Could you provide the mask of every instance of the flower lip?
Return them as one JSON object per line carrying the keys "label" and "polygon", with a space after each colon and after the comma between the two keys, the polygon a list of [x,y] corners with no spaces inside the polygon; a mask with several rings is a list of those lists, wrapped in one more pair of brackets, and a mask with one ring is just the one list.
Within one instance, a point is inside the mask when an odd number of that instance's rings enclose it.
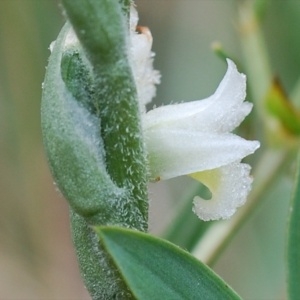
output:
{"label": "flower lip", "polygon": [[198,196],[194,197],[194,205],[193,210],[199,218],[205,221],[221,219],[228,219],[236,212],[237,208],[241,206],[246,202],[247,196],[251,189],[251,185],[253,180],[250,174],[251,167],[247,164],[236,162],[233,163],[220,168],[204,172],[197,173],[192,175],[193,178],[205,184],[209,188],[212,193],[212,198],[207,201]]}

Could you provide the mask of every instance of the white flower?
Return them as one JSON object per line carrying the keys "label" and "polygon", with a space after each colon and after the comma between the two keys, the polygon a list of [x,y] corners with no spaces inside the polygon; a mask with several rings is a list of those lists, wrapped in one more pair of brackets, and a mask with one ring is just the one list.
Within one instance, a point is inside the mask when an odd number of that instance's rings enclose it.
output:
{"label": "white flower", "polygon": [[[165,106],[154,109],[143,115],[142,119],[151,180],[162,180],[184,175],[189,175],[193,178],[200,181],[210,189],[213,197],[209,200],[205,200],[196,195],[194,199],[194,212],[203,220],[227,219],[235,212],[238,207],[244,204],[251,187],[250,166],[240,162],[244,157],[254,152],[260,146],[258,141],[248,141],[236,135],[231,133],[244,119],[251,112],[252,104],[244,102],[246,95],[246,77],[237,71],[235,64],[228,59],[228,69],[216,92],[207,99]],[[152,67],[151,38],[146,42],[142,33],[138,38],[136,34],[131,34],[132,50],[133,71],[136,81],[139,98],[151,90],[151,98],[156,93],[154,84],[158,82],[158,76]],[[150,99],[146,97],[146,101],[140,98],[140,105],[145,105]],[[145,80],[142,80],[144,74],[146,74]],[[139,49],[145,51],[140,54]],[[141,43],[145,43],[142,48]],[[139,64],[142,60],[144,64]]]}

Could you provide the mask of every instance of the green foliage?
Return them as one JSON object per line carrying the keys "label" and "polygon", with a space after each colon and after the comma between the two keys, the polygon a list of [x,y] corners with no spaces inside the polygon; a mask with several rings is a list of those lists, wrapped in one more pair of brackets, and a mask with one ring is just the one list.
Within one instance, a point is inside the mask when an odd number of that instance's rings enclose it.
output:
{"label": "green foliage", "polygon": [[[253,168],[253,190],[242,213],[222,225],[220,222],[206,223],[199,221],[191,211],[191,200],[198,192],[192,192],[186,177],[149,186],[153,199],[150,214],[150,230],[160,235],[169,226],[166,237],[176,244],[190,251],[207,264],[213,262],[214,269],[246,299],[298,299],[299,268],[298,205],[299,176],[293,181],[295,159],[293,153],[287,150],[294,146],[299,149],[299,123],[298,112],[300,106],[299,51],[300,1],[245,0],[227,1],[150,1],[136,0],[136,4],[140,14],[140,24],[149,26],[153,36],[156,55],[155,64],[163,75],[155,105],[185,99],[194,99],[211,94],[224,70],[224,65],[211,53],[209,45],[214,40],[220,41],[221,48],[215,49],[223,59],[229,55],[247,77],[248,88],[247,99],[255,102],[254,111],[242,125],[243,135],[255,139],[259,138],[263,146],[256,155],[250,158]],[[0,204],[0,289],[2,299],[90,299],[79,278],[70,246],[65,204],[53,186],[45,160],[40,131],[40,94],[50,42],[54,40],[67,14],[62,14],[59,0],[47,1],[28,0],[24,1],[1,1],[0,18]],[[53,90],[48,89],[50,82],[45,82],[45,87],[52,96],[43,100],[43,129],[47,123],[52,130],[52,136],[43,136],[48,148],[51,144],[53,152],[48,158],[55,169],[55,180],[72,207],[71,217],[73,238],[83,277],[90,277],[85,282],[93,298],[132,297],[124,279],[99,244],[99,239],[88,225],[100,222],[108,222],[117,217],[120,226],[130,221],[127,214],[132,208],[128,203],[118,218],[117,207],[106,201],[104,185],[119,194],[119,199],[113,192],[108,198],[122,201],[127,198],[121,178],[118,185],[108,170],[101,130],[102,122],[98,112],[101,105],[95,103],[95,76],[92,65],[87,58],[87,48],[78,43],[63,51],[56,64],[48,66],[48,72],[55,69],[54,76],[46,75],[53,82]],[[279,89],[271,91],[276,100],[270,100],[267,112],[264,100],[275,74],[287,93],[281,96]],[[127,23],[130,0],[119,0],[111,3],[118,3],[125,16],[123,23]],[[84,142],[92,140],[94,135],[99,147],[87,147]],[[93,121],[91,131],[81,124],[80,120]],[[292,180],[295,186],[291,204],[288,210]],[[99,32],[95,17],[90,29]],[[290,215],[289,231],[285,228],[288,211]],[[58,118],[66,120],[62,125],[53,125]],[[283,252],[286,245],[286,234],[288,234],[288,249],[285,257]],[[49,116],[45,118],[44,111],[48,100]],[[290,110],[288,99],[298,108]],[[58,56],[59,41],[53,49]],[[76,108],[85,114],[75,115]],[[288,278],[284,272],[285,263],[288,269]],[[286,133],[291,137],[293,145],[288,141]],[[64,97],[59,96],[59,90],[64,92]],[[225,231],[214,231],[218,226]],[[88,15],[96,13],[92,8]],[[141,215],[145,228],[147,223]],[[116,160],[121,157],[113,153]],[[82,171],[88,168],[91,173]],[[106,266],[101,267],[99,260]],[[77,2],[70,0],[70,5]],[[286,285],[289,291],[286,296]]]}
{"label": "green foliage", "polygon": [[116,265],[136,299],[144,300],[159,299],[173,300],[178,299],[204,299],[208,300],[213,299],[240,299],[238,295],[211,270],[192,256],[174,245],[165,241],[141,232],[113,227],[96,227],[95,229],[99,237],[100,242],[107,251]]}
{"label": "green foliage", "polygon": [[[106,62],[103,67],[91,66],[86,57],[84,51],[78,42],[70,43],[68,39],[74,39],[70,25],[66,24],[54,45],[45,80],[42,107],[42,121],[44,141],[53,175],[60,189],[76,212],[86,217],[94,224],[117,224],[125,226],[130,226],[143,230],[147,227],[147,204],[146,175],[142,142],[141,137],[135,87],[132,78],[126,55],[122,58],[122,62]],[[115,29],[115,23],[113,27],[109,32],[119,31],[119,28]],[[102,7],[98,4],[97,9],[105,14],[106,11],[101,11]],[[116,12],[116,18],[122,19],[121,15]],[[112,3],[112,6],[115,10],[118,5]],[[107,40],[101,40],[101,44],[106,44]],[[118,40],[119,46],[123,41]]]}
{"label": "green foliage", "polygon": [[[115,257],[115,248],[109,247],[109,240],[102,230],[99,234],[100,243],[89,225],[116,225],[143,230],[147,228],[147,207],[146,188],[147,174],[135,87],[125,48],[125,21],[117,2],[95,1],[70,1],[64,0],[67,13],[78,36],[80,44],[76,39],[71,26],[66,23],[53,47],[45,80],[42,105],[42,120],[44,140],[51,169],[58,186],[70,204],[73,241],[75,246],[81,271],[87,287],[93,299],[131,299],[133,294],[140,299],[162,298],[169,299],[191,299],[200,295],[208,299],[219,297],[232,299],[237,297],[226,284],[206,267],[184,252],[171,245],[143,235],[137,235],[138,239],[130,232],[117,230],[117,238],[126,250]],[[135,268],[128,273],[123,268],[124,264]],[[158,264],[158,274],[153,277],[153,267]],[[142,271],[148,280],[138,281]],[[134,251],[134,256],[128,257],[127,252]],[[87,14],[92,14],[91,18],[86,18]],[[145,256],[146,252],[154,254]],[[118,262],[115,268],[116,258]]]}
{"label": "green foliage", "polygon": [[94,99],[94,105],[101,120],[101,137],[104,146],[106,166],[108,173],[117,186],[130,192],[128,197],[132,196],[130,202],[135,202],[134,207],[140,211],[139,215],[143,215],[145,222],[134,225],[144,230],[148,227],[146,220],[148,216],[146,163],[142,138],[139,112],[137,100],[136,89],[128,59],[127,44],[126,38],[128,34],[128,24],[122,12],[122,7],[131,4],[126,0],[121,7],[117,0],[111,1],[105,0],[101,1],[93,0],[86,1],[74,0],[64,0],[63,2],[68,16],[77,35],[93,68],[95,94]]}
{"label": "green foliage", "polygon": [[[128,17],[131,0],[62,0],[70,23],[65,25],[53,47],[44,84],[42,107],[42,125],[44,141],[51,170],[60,190],[69,202],[71,209],[72,234],[82,275],[93,299],[200,299],[240,299],[211,269],[188,254],[171,244],[140,232],[123,228],[131,228],[146,232],[148,224],[147,171],[136,89],[128,56]],[[266,107],[262,106],[272,74],[261,28],[262,21],[270,1],[241,1],[240,8],[241,39],[246,59],[245,72],[250,80],[250,88],[259,113],[249,121],[250,133],[262,136],[261,128],[255,124],[257,119],[264,125],[269,122],[265,110],[279,121],[286,131],[295,135],[299,134],[299,114],[290,104],[278,85],[274,85],[267,96]],[[263,157],[258,162],[255,177],[261,178],[248,202],[233,219],[224,225],[211,253],[206,254],[215,259],[258,206],[267,190],[290,162],[289,151],[280,150],[278,157],[273,160],[271,169]],[[195,248],[201,240],[217,223],[200,223],[195,221],[185,209],[169,231],[168,238],[184,247]],[[299,242],[298,193],[299,186],[298,179],[290,222],[288,254],[290,298],[295,299],[299,292],[297,285],[299,276],[298,256]],[[227,52],[217,49],[220,56],[225,57]],[[268,149],[263,154],[273,152]]]}
{"label": "green foliage", "polygon": [[146,184],[147,176],[143,145],[140,130],[140,124],[136,92],[125,48],[125,39],[128,29],[119,3],[115,1],[65,1],[67,12],[79,37],[78,41],[69,22],[64,26],[52,49],[44,84],[42,104],[42,125],[44,141],[51,170],[59,189],[69,202],[72,212],[72,231],[81,271],[87,287],[94,299],[129,299],[130,295],[105,252],[96,242],[97,238],[89,228],[90,224],[104,225],[111,224],[143,230],[147,228],[148,209]]}
{"label": "green foliage", "polygon": [[[50,58],[44,85],[42,108],[42,121],[44,142],[47,152],[49,163],[54,177],[59,188],[74,209],[82,215],[88,218],[90,222],[95,222],[99,224],[103,224],[103,222],[112,222],[111,217],[117,218],[111,212],[116,204],[114,202],[117,197],[121,198],[124,192],[113,183],[106,171],[103,144],[100,132],[100,119],[89,110],[81,103],[88,100],[90,93],[85,93],[84,85],[81,87],[77,85],[79,78],[75,83],[77,90],[68,90],[70,78],[65,79],[66,86],[61,77],[61,58],[66,36],[69,32],[70,26],[66,24],[55,44],[52,54]],[[75,97],[78,93],[82,97],[81,102],[77,101]],[[118,223],[123,223],[120,219]],[[78,71],[79,76],[82,72]],[[63,77],[67,76],[63,73]]]}

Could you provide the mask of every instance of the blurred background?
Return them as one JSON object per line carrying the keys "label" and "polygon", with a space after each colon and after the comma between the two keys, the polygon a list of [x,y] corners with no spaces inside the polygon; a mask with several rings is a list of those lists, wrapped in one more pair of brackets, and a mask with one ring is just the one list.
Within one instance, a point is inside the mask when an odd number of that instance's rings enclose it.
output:
{"label": "blurred background", "polygon": [[[64,199],[56,190],[46,162],[41,138],[40,113],[41,87],[49,54],[49,45],[56,37],[65,20],[58,0],[0,0],[0,299],[90,299],[81,281],[70,237],[68,207]],[[215,41],[220,42],[233,59],[243,68],[244,54],[241,43],[238,19],[237,3],[244,0],[136,0],[140,17],[140,24],[150,27],[154,40],[153,49],[156,54],[155,68],[161,71],[162,83],[158,88],[155,104],[200,99],[212,94],[226,71],[226,65],[210,48]],[[214,270],[219,274],[245,299],[285,299],[284,249],[287,215],[292,181],[289,173],[284,173],[266,196],[262,204],[236,235],[214,266]],[[272,73],[278,76],[286,90],[290,92],[296,84],[300,73],[300,0],[270,1],[263,18],[262,26]],[[194,182],[183,177],[162,183],[150,184],[150,232],[160,235],[174,222],[181,199],[189,189],[194,189]],[[191,212],[189,218],[195,218]]]}

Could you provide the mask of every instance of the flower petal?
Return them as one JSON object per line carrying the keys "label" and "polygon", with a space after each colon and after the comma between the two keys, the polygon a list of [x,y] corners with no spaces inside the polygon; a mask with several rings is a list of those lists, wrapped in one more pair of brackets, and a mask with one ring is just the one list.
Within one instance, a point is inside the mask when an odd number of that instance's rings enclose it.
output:
{"label": "flower petal", "polygon": [[132,70],[136,85],[140,108],[141,112],[145,113],[145,105],[150,102],[156,93],[156,85],[160,83],[160,74],[157,70],[153,70],[153,60],[154,54],[151,50],[152,44],[152,37],[151,33],[149,29],[145,27],[139,27],[139,32],[136,32],[136,26],[138,21],[138,17],[136,9],[132,5],[130,15],[130,46],[129,57],[131,60],[131,64]]}
{"label": "flower petal", "polygon": [[205,200],[198,196],[194,197],[194,206],[193,210],[199,218],[205,221],[223,219],[228,219],[235,213],[236,209],[245,203],[248,194],[251,189],[252,179],[249,174],[251,167],[247,164],[236,162],[233,163],[220,168],[193,174],[190,176],[206,185],[210,190],[212,194],[212,198],[209,200]]}
{"label": "flower petal", "polygon": [[228,59],[228,68],[226,73],[215,93],[207,99],[178,104],[165,106],[153,109],[147,113],[144,119],[144,128],[149,129],[155,127],[177,129],[175,128],[186,129],[191,129],[204,132],[206,131],[215,132],[228,132],[237,127],[250,112],[252,108],[252,103],[244,102],[246,94],[246,79],[245,75],[238,72],[234,63]]}
{"label": "flower petal", "polygon": [[207,133],[184,130],[166,130],[156,128],[145,132],[146,144],[148,155],[148,159],[150,167],[150,176],[151,180],[167,179],[179,176],[216,168],[229,164],[235,161],[239,160],[252,153],[259,147],[258,141],[248,141],[240,137],[230,133]]}

